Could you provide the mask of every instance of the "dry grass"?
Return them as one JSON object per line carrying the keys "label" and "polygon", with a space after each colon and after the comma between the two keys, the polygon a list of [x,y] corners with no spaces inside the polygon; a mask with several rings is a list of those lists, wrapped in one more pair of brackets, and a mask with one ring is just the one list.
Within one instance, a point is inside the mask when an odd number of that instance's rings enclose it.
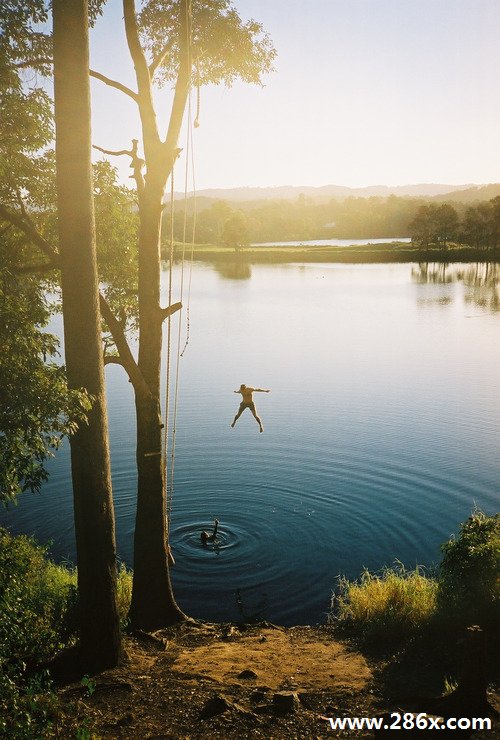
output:
{"label": "dry grass", "polygon": [[412,571],[406,571],[401,563],[397,563],[394,567],[385,569],[379,575],[365,571],[358,582],[352,582],[344,578],[339,580],[339,589],[332,599],[332,610],[330,621],[340,626],[346,627],[364,637],[371,638],[385,635],[393,637],[413,633],[428,625],[437,612],[438,581],[423,574],[419,567]]}

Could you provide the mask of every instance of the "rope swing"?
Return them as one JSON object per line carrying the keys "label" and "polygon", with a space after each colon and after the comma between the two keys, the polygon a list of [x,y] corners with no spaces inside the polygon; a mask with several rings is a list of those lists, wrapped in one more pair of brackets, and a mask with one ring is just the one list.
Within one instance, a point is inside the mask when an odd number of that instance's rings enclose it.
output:
{"label": "rope swing", "polygon": [[[173,397],[171,448],[169,453],[169,429],[172,359],[172,343],[173,335],[171,314],[167,319],[167,343],[165,373],[165,419],[163,437],[163,460],[164,482],[166,493],[166,515],[167,541],[169,541],[172,506],[174,490],[174,481],[178,402],[180,375],[180,362],[189,342],[192,271],[196,224],[196,197],[193,128],[198,126],[192,123],[191,96],[191,79],[189,85],[188,100],[186,146],[186,161],[184,183],[184,212],[183,235],[180,280],[180,302],[183,303],[187,236],[187,209],[189,170],[191,166],[194,204],[188,291],[186,314],[187,318],[185,343],[181,353],[181,343],[183,306],[179,311],[175,366],[175,375]],[[168,305],[172,305],[174,250],[174,217],[175,213],[174,194],[174,175],[176,154],[173,161],[170,179],[170,213],[168,301]],[[187,45],[189,57],[189,66],[191,70],[191,3],[189,3],[188,11],[189,15],[187,26]],[[169,545],[168,550],[170,565],[175,563]],[[199,111],[199,88],[198,90],[198,113]]]}

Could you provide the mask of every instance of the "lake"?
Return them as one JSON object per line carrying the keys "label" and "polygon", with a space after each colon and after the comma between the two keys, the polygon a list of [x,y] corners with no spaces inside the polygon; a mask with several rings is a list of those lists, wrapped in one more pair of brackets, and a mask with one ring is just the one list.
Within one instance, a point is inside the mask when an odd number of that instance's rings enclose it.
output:
{"label": "lake", "polygon": [[[367,265],[327,264],[250,265],[236,274],[226,267],[197,263],[193,267],[189,343],[181,361],[175,473],[171,523],[171,543],[177,564],[172,570],[174,588],[181,607],[195,617],[211,620],[266,619],[286,625],[323,622],[339,574],[357,577],[365,566],[375,570],[399,560],[409,567],[440,562],[440,546],[477,505],[490,515],[500,507],[500,362],[499,266],[383,264]],[[135,499],[133,398],[130,384],[119,366],[107,367],[107,379],[119,558],[131,565]],[[51,552],[58,559],[75,557],[67,444],[50,466],[50,479],[39,496],[25,494],[16,508],[0,513],[0,524],[16,532],[34,533],[40,541],[53,540]],[[266,431],[262,435],[248,410],[233,429],[229,428],[241,397],[232,393],[242,383],[272,390],[254,397]],[[215,516],[220,519],[220,547],[202,547],[199,534]]]}

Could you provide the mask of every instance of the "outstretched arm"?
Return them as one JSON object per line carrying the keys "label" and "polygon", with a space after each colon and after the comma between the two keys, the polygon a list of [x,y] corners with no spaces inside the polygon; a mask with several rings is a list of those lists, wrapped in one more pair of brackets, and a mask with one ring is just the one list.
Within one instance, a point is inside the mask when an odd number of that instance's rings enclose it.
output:
{"label": "outstretched arm", "polygon": [[270,391],[269,389],[265,389],[255,388],[257,389],[252,389],[256,392],[262,392],[269,393]]}

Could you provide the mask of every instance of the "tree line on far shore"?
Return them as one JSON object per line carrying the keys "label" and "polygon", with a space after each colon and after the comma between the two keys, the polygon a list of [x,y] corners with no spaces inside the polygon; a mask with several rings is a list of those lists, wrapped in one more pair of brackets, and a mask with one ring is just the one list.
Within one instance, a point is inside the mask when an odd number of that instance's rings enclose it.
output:
{"label": "tree line on far shore", "polygon": [[478,249],[484,248],[493,250],[497,248],[500,238],[500,195],[492,199],[467,208],[461,218],[454,207],[450,203],[422,205],[409,225],[409,233],[413,242],[420,246],[428,247],[432,244],[437,244],[446,248],[452,242]]}
{"label": "tree line on far shore", "polygon": [[[221,200],[198,199],[195,216],[195,204],[192,198],[185,203],[177,204],[174,215],[174,239],[181,242],[185,233],[191,234],[194,220],[196,220],[195,243],[218,245],[236,248],[259,242],[294,241],[337,238],[364,239],[410,237],[417,246],[439,245],[446,248],[450,242],[477,248],[494,249],[498,246],[500,231],[500,195],[485,201],[452,203],[429,199],[391,196],[387,197],[352,197],[342,200],[333,199],[326,203],[319,203],[302,195],[294,200],[250,201],[236,204]],[[163,235],[166,241],[170,235],[170,215],[164,218]]]}

